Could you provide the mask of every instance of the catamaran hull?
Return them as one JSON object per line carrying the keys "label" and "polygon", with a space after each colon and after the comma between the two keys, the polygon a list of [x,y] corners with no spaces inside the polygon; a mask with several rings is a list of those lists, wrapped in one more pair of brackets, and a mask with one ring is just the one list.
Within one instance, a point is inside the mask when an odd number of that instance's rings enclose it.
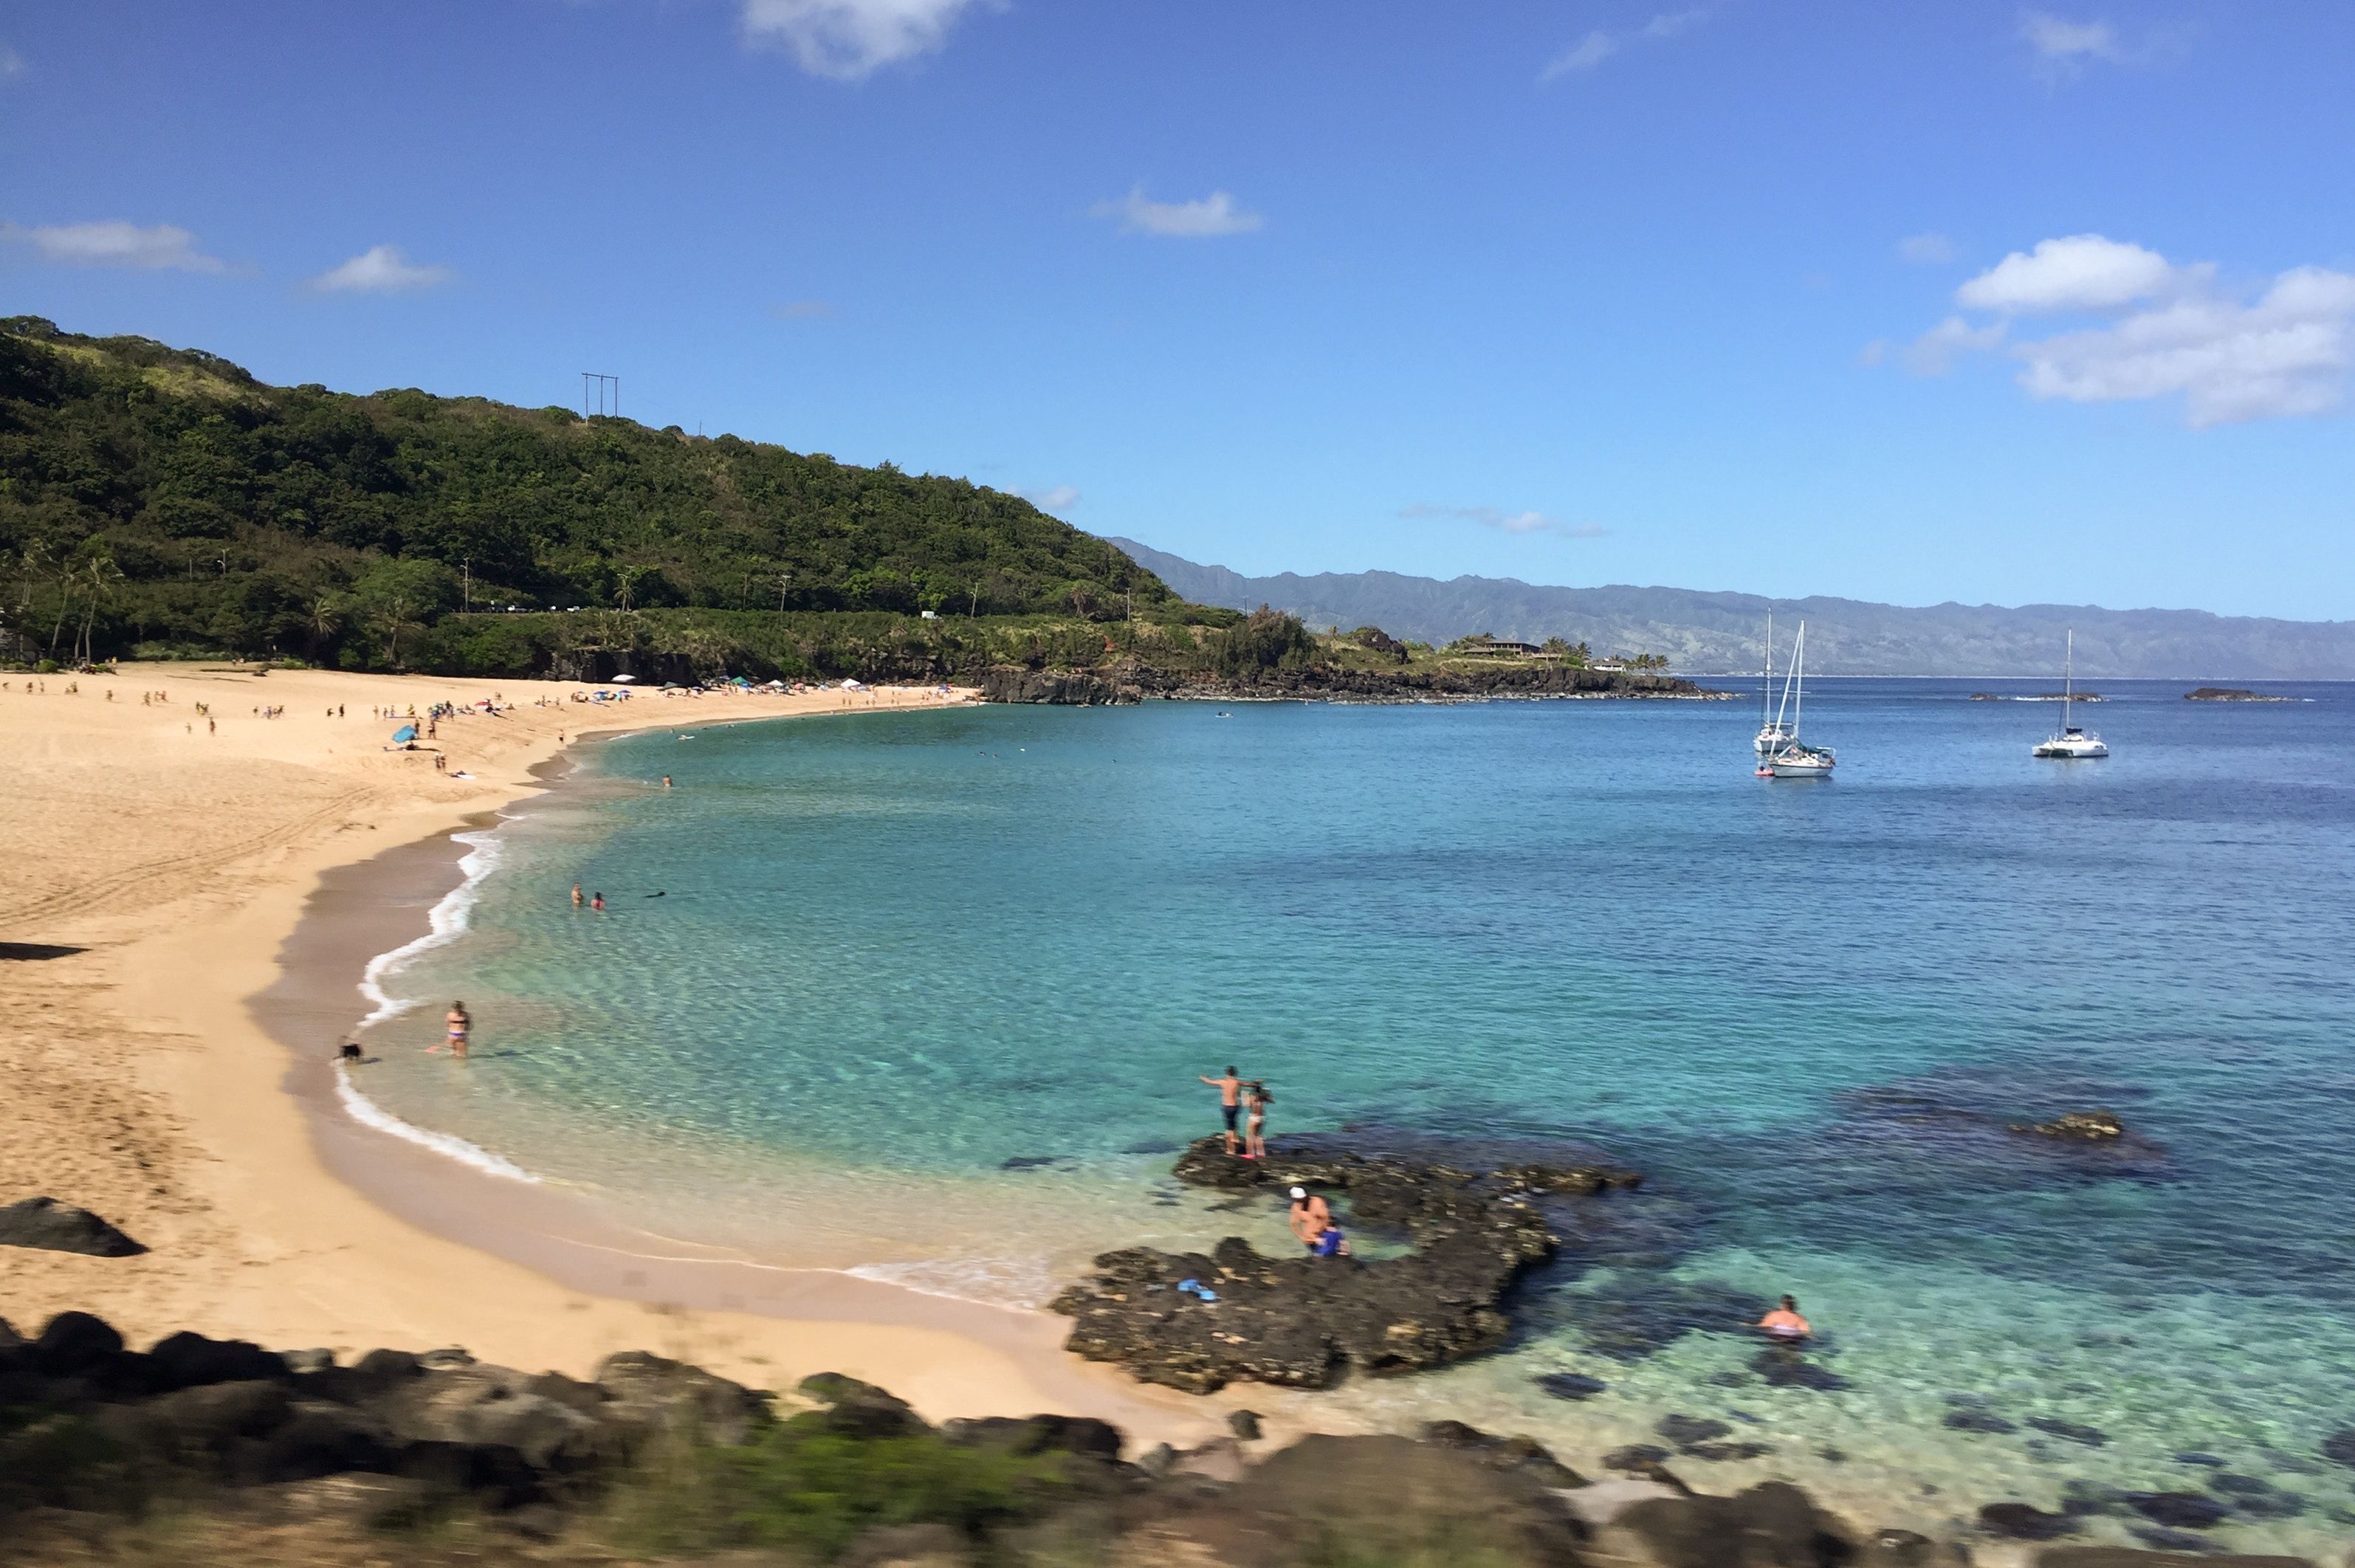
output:
{"label": "catamaran hull", "polygon": [[2035,758],[2059,760],[2100,760],[2110,755],[2106,744],[2097,740],[2087,742],[2048,741],[2033,747],[2032,754]]}
{"label": "catamaran hull", "polygon": [[1780,779],[1828,779],[1833,775],[1834,763],[1788,763],[1772,761],[1760,770],[1762,775]]}

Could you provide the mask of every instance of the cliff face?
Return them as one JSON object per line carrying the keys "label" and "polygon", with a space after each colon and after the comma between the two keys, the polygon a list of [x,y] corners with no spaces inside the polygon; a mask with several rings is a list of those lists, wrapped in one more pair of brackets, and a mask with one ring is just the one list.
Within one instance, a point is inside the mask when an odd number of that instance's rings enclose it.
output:
{"label": "cliff face", "polygon": [[1294,699],[1394,702],[1502,698],[1552,698],[1718,699],[1729,696],[1677,677],[1575,668],[1554,665],[1520,665],[1414,671],[1347,668],[1323,665],[1273,668],[1231,677],[1164,669],[1133,661],[1093,670],[1059,671],[1005,665],[989,669],[981,684],[987,701],[1086,706],[1134,703],[1151,697],[1206,700]]}

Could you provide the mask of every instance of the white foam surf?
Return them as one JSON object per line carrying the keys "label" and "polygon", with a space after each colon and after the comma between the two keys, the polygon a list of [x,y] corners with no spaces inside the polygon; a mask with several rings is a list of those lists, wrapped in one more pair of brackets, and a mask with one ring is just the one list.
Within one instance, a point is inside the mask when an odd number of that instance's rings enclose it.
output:
{"label": "white foam surf", "polygon": [[372,1102],[353,1083],[347,1069],[339,1061],[335,1064],[337,1095],[345,1112],[356,1121],[373,1129],[407,1141],[485,1173],[526,1183],[538,1184],[541,1179],[506,1158],[454,1136],[430,1131],[407,1123]]}
{"label": "white foam surf", "polygon": [[453,835],[454,840],[470,848],[458,860],[463,880],[429,911],[429,933],[369,960],[357,987],[372,1008],[358,1025],[364,1029],[417,1006],[418,998],[392,997],[383,984],[421,954],[452,942],[467,929],[469,913],[479,896],[480,885],[503,857],[495,828]]}

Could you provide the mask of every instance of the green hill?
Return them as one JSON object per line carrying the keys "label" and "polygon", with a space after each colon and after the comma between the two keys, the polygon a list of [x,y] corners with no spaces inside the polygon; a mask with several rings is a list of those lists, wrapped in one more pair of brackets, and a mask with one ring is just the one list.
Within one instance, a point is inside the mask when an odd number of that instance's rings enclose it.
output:
{"label": "green hill", "polygon": [[621,652],[693,672],[944,674],[991,662],[1093,663],[1144,638],[1195,648],[1188,628],[1232,625],[1236,613],[1189,606],[1124,552],[1007,495],[962,480],[853,465],[754,442],[397,389],[364,396],[266,385],[222,357],[134,337],[80,337],[36,316],[0,320],[0,657],[59,659],[231,652],[357,667],[500,673],[595,668],[594,654]]}

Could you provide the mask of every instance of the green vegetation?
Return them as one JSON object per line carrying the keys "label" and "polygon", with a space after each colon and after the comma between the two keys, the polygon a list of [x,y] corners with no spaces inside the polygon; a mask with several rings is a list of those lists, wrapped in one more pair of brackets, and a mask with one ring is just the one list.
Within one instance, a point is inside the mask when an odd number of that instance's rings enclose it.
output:
{"label": "green vegetation", "polygon": [[634,1554],[664,1555],[757,1547],[784,1549],[798,1562],[829,1563],[868,1531],[926,1525],[943,1526],[964,1542],[977,1543],[993,1532],[1038,1519],[1067,1501],[1074,1492],[1065,1456],[953,1445],[928,1429],[895,1436],[855,1437],[830,1429],[826,1415],[813,1412],[767,1426],[739,1447],[678,1442],[643,1460],[617,1480],[604,1503],[600,1535]]}
{"label": "green vegetation", "polygon": [[845,674],[867,650],[922,648],[932,674],[1012,646],[1072,657],[1159,636],[1176,651],[1210,653],[1199,634],[1233,625],[1235,614],[1188,605],[1122,552],[1012,496],[961,480],[856,466],[763,444],[400,389],[364,396],[265,385],[224,358],[134,337],[78,337],[36,316],[0,320],[0,656],[76,663],[128,654],[284,656],[345,667],[517,675],[549,668],[569,651],[621,646],[671,656],[699,672]]}

